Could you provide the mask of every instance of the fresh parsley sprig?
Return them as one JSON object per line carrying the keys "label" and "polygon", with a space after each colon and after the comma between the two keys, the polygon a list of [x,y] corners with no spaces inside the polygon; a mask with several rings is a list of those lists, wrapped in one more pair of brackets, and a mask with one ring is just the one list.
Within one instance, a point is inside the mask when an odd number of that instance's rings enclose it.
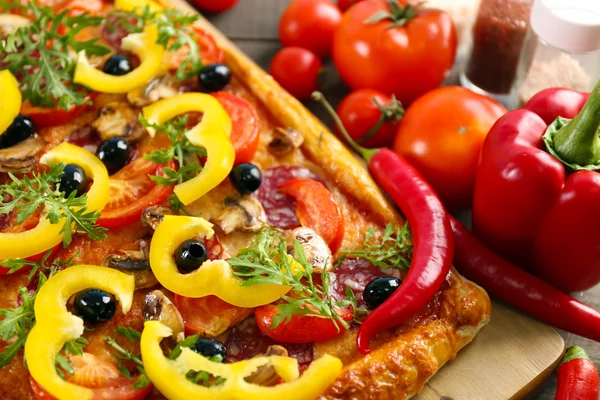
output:
{"label": "fresh parsley sprig", "polygon": [[72,231],[73,225],[77,231],[85,233],[90,239],[98,241],[106,238],[106,229],[97,225],[96,222],[100,215],[98,211],[88,211],[86,203],[87,199],[86,193],[77,198],[75,190],[67,198],[64,192],[60,191],[57,184],[65,167],[64,163],[54,164],[47,172],[34,173],[32,178],[25,176],[20,179],[9,173],[10,182],[0,185],[0,196],[10,196],[11,200],[0,204],[0,215],[17,212],[17,222],[21,224],[42,207],[47,211],[46,218],[53,224],[57,224],[64,219],[65,224],[61,231],[63,235],[63,244],[66,248],[72,242]]}
{"label": "fresh parsley sprig", "polygon": [[137,33],[141,32],[146,24],[153,23],[157,26],[158,34],[158,38],[157,43],[165,47],[168,51],[173,52],[177,51],[185,47],[188,49],[176,72],[176,79],[182,81],[196,76],[204,66],[200,55],[201,51],[200,47],[197,41],[196,33],[192,26],[200,17],[197,15],[186,15],[182,11],[175,9],[167,9],[159,11],[151,11],[148,6],[134,12],[128,12],[117,10],[110,13],[109,16],[116,20],[116,24],[129,33]]}
{"label": "fresh parsley sprig", "polygon": [[341,250],[342,257],[337,261],[339,266],[345,257],[360,258],[367,260],[373,265],[382,268],[409,269],[412,255],[411,231],[407,222],[402,227],[392,224],[388,224],[380,238],[376,238],[374,226],[368,229],[362,248],[357,250]]}
{"label": "fresh parsley sprig", "polygon": [[32,1],[23,6],[20,2],[0,0],[0,9],[8,10],[18,8],[33,15],[34,21],[29,25],[19,28],[4,40],[0,41],[0,54],[5,55],[3,62],[7,63],[10,71],[19,78],[20,88],[24,99],[36,106],[60,107],[68,110],[71,106],[85,104],[88,91],[80,86],[73,84],[73,76],[76,63],[75,54],[83,49],[88,56],[101,56],[111,52],[108,48],[99,44],[97,39],[82,41],[76,37],[84,28],[101,26],[103,18],[91,16],[86,13],[78,16],[68,16],[68,9],[58,13],[46,6],[41,6]]}
{"label": "fresh parsley sprig", "polygon": [[296,240],[293,244],[294,248],[295,260],[302,268],[298,268],[293,265],[287,251],[286,241],[280,236],[278,231],[271,229],[265,229],[256,236],[251,246],[240,251],[237,256],[228,260],[233,269],[234,274],[245,279],[243,285],[271,284],[288,285],[292,287],[293,296],[282,296],[283,303],[278,304],[279,313],[273,317],[272,328],[290,320],[295,315],[316,315],[329,318],[339,327],[348,328],[348,323],[335,311],[335,307],[345,307],[349,302],[335,302],[329,294],[330,276],[325,269],[321,276],[322,285],[317,285],[313,279],[313,267],[308,261],[303,248]]}
{"label": "fresh parsley sprig", "polygon": [[141,334],[133,328],[118,327],[116,331],[116,337],[114,338],[106,337],[105,339],[108,345],[116,351],[114,354],[118,361],[119,365],[119,371],[125,376],[129,378],[131,374],[127,368],[125,367],[123,363],[129,361],[133,362],[140,374],[134,383],[134,388],[145,388],[151,383],[147,376],[141,358],[141,354],[135,354],[119,345],[116,340],[120,334],[132,342],[139,342],[141,338]]}

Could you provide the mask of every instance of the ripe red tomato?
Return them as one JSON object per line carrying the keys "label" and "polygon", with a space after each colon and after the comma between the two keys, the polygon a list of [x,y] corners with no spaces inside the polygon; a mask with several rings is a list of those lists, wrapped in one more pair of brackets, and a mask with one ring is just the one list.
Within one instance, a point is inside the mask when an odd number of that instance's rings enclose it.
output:
{"label": "ripe red tomato", "polygon": [[348,9],[353,5],[364,0],[338,0],[338,6],[342,12],[346,11]]}
{"label": "ripe red tomato", "polygon": [[91,107],[86,104],[78,106],[72,106],[67,110],[56,107],[39,107],[31,105],[28,101],[24,101],[21,107],[21,114],[28,115],[33,121],[36,128],[55,126],[67,124],[71,122]]}
{"label": "ripe red tomato", "polygon": [[212,94],[220,103],[230,116],[232,123],[232,127],[231,140],[236,153],[235,164],[251,162],[257,150],[259,144],[260,134],[259,118],[254,107],[246,100],[234,94],[226,92],[217,92]]}
{"label": "ripe red tomato", "polygon": [[279,191],[297,198],[297,209],[296,213],[302,226],[310,228],[320,235],[329,246],[332,252],[335,253],[342,243],[344,235],[344,219],[340,209],[329,190],[321,183],[311,179],[299,178],[295,178],[279,186]]}
{"label": "ripe red tomato", "polygon": [[[342,100],[336,109],[337,113],[350,136],[362,146],[369,148],[391,147],[396,130],[396,123],[403,114],[403,108],[397,102],[395,106],[389,107],[392,103],[392,98],[385,94],[375,90],[369,89],[360,89],[351,93]],[[389,117],[385,117],[386,121],[375,132],[371,137],[365,138],[366,135],[371,133],[372,128],[378,124],[383,117],[383,113],[377,104],[383,107],[387,107],[393,115]]]}
{"label": "ripe red tomato", "polygon": [[[199,54],[204,64],[207,65],[217,63],[222,63],[224,59],[224,52],[216,43],[213,37],[202,29],[196,26],[193,26],[194,32],[196,36],[196,41],[201,49]],[[189,45],[185,45],[171,55],[168,68],[172,70],[177,70],[189,53]]]}
{"label": "ripe red tomato", "polygon": [[408,109],[399,124],[393,150],[403,156],[415,167],[419,170],[436,191],[447,208],[454,210],[470,207],[473,196],[476,169],[482,144],[490,128],[507,110],[493,99],[476,93],[464,88],[455,86],[436,89],[417,99]]}
{"label": "ripe red tomato", "polygon": [[[155,164],[141,156],[111,177],[109,182],[110,200],[103,210],[96,224],[111,229],[118,228],[139,221],[144,210],[149,206],[162,204],[173,192],[173,186],[157,184],[151,180],[150,175],[163,175],[163,167]],[[168,167],[174,168],[174,164]]]}
{"label": "ripe red tomato", "polygon": [[282,44],[286,47],[301,47],[312,51],[318,56],[322,58],[329,56],[331,49],[334,33],[342,18],[340,10],[329,0],[294,0],[289,5],[284,12],[281,17],[279,25],[279,37]]}
{"label": "ripe red tomato", "polygon": [[[334,62],[343,80],[353,89],[370,88],[394,95],[406,106],[422,94],[439,86],[454,63],[457,43],[456,31],[450,17],[444,12],[419,8],[415,11],[415,5],[401,6],[402,11],[392,18],[385,18],[375,23],[365,22],[378,13],[385,12],[392,13],[388,0],[371,0],[356,4],[344,14],[342,21],[335,33],[332,53]],[[411,9],[417,14],[402,26],[393,26],[394,22],[407,17]],[[404,5],[407,0],[400,0]]]}
{"label": "ripe red tomato", "polygon": [[[81,356],[67,355],[74,369],[74,375],[66,373],[68,382],[87,388],[92,389],[93,393],[92,400],[141,400],[146,398],[152,390],[152,385],[142,388],[133,387],[137,378],[133,377],[129,378],[124,377],[116,367],[109,363],[89,353],[85,353]],[[41,400],[57,400],[51,395],[30,376],[30,382],[32,390],[36,399]]]}
{"label": "ripe red tomato", "polygon": [[193,3],[202,10],[215,13],[221,12],[231,8],[237,4],[239,0],[193,0]]}
{"label": "ripe red tomato", "polygon": [[[335,337],[343,333],[345,329],[341,326],[336,326],[332,320],[328,318],[312,315],[294,315],[289,322],[283,322],[273,329],[271,327],[273,317],[280,312],[276,305],[271,304],[258,307],[255,312],[255,317],[258,327],[262,333],[271,338],[280,342],[287,343],[311,343],[324,341]],[[351,309],[343,309],[339,308],[335,311],[346,321],[351,321],[353,318],[353,313]]]}
{"label": "ripe red tomato", "polygon": [[319,74],[323,66],[322,62],[315,54],[308,50],[297,47],[289,47],[281,50],[275,55],[270,64],[269,72],[280,85],[298,99],[308,99],[313,91],[317,90]]}

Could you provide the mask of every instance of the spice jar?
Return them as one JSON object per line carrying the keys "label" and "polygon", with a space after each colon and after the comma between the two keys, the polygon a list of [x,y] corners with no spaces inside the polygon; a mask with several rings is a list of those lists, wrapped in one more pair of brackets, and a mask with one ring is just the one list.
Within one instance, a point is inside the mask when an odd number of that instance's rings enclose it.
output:
{"label": "spice jar", "polygon": [[517,78],[513,87],[513,94],[517,100],[517,105],[523,105],[537,92],[550,87],[560,87],[589,92],[600,78],[600,0],[534,0],[531,15],[530,26],[523,49],[517,73]]}
{"label": "spice jar", "polygon": [[487,94],[506,104],[510,99],[510,93],[514,82],[522,48],[525,39],[531,8],[532,0],[482,0],[478,12],[473,29],[473,46],[465,71],[460,75],[461,85],[481,93]]}

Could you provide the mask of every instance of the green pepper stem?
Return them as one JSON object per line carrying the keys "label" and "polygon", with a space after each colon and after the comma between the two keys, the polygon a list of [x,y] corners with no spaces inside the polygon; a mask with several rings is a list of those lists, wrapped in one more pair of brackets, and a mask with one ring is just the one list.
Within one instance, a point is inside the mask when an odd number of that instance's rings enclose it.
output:
{"label": "green pepper stem", "polygon": [[569,122],[554,132],[552,136],[553,144],[553,151],[561,161],[575,169],[598,169],[589,166],[597,166],[600,162],[600,80],[592,91],[588,100],[580,112]]}
{"label": "green pepper stem", "polygon": [[563,364],[578,358],[588,359],[589,361],[589,357],[583,348],[579,346],[575,345],[568,348],[561,362],[561,364]]}
{"label": "green pepper stem", "polygon": [[341,120],[334,109],[321,92],[316,91],[311,94],[312,99],[322,104],[326,110],[330,115],[333,118],[334,122],[345,139],[352,148],[358,153],[369,163],[374,154],[379,150],[377,149],[368,149],[361,146],[356,143],[351,137],[344,126]]}

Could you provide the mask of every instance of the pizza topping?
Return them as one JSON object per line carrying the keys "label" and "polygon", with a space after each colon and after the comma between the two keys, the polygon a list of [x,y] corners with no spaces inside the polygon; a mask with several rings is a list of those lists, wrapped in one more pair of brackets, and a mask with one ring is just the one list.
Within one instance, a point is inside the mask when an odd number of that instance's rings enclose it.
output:
{"label": "pizza topping", "polygon": [[250,232],[258,232],[266,226],[266,214],[260,202],[251,196],[244,196],[240,197],[229,197],[225,199],[225,208],[212,222],[222,230],[225,235],[235,231]]}
{"label": "pizza topping", "polygon": [[152,80],[146,85],[128,92],[127,98],[130,103],[135,106],[141,107],[149,105],[159,100],[176,96],[180,93],[180,86],[177,82],[175,76],[171,74],[164,74]]}
{"label": "pizza topping", "polygon": [[205,245],[201,241],[193,239],[189,239],[180,244],[175,251],[175,258],[178,269],[185,272],[191,272],[198,269],[205,262],[209,259],[208,255],[208,251]]}
{"label": "pizza topping", "polygon": [[363,298],[365,301],[368,308],[372,310],[378,307],[392,295],[399,287],[402,281],[398,278],[394,277],[377,277],[370,281],[366,286],[363,293]]}
{"label": "pizza topping", "polygon": [[230,117],[216,99],[210,95],[199,93],[184,93],[175,97],[161,100],[143,109],[143,115],[148,123],[148,132],[153,135],[157,127],[180,115],[192,112],[203,112],[202,120],[194,127],[184,134],[192,145],[206,149],[207,160],[201,172],[191,179],[175,186],[174,192],[183,204],[187,205],[201,197],[222,182],[228,175],[232,168],[235,157],[235,152],[230,139],[232,126]]}
{"label": "pizza topping", "polygon": [[164,206],[155,205],[145,208],[142,214],[142,223],[152,234],[156,230],[158,226],[162,221],[165,215],[173,215],[176,213],[171,208]]}
{"label": "pizza topping", "polygon": [[[147,374],[155,386],[167,397],[172,400],[185,400],[193,398],[261,400],[276,399],[307,400],[316,398],[331,384],[342,370],[342,362],[337,358],[327,355],[313,362],[300,378],[296,359],[276,356],[261,357],[229,364],[214,362],[184,347],[176,359],[170,360],[164,357],[160,344],[162,338],[171,336],[170,329],[155,321],[147,321],[141,339],[141,348]],[[245,380],[262,365],[272,365],[277,373],[286,382],[274,387],[264,387],[249,383]],[[185,376],[190,371],[203,371],[221,378],[224,383],[210,387],[204,387],[189,381]]]}
{"label": "pizza topping", "polygon": [[130,143],[122,138],[118,137],[113,137],[101,143],[96,152],[97,157],[104,164],[110,175],[114,174],[123,168],[127,164],[131,157],[132,149]]}
{"label": "pizza topping", "polygon": [[225,345],[217,340],[209,338],[199,337],[195,343],[191,348],[190,346],[191,350],[205,357],[209,358],[217,356],[223,361],[226,361],[227,351]]}
{"label": "pizza topping", "polygon": [[304,141],[303,135],[291,128],[287,128],[277,127],[274,131],[272,140],[268,145],[268,149],[270,153],[276,156],[283,156],[301,147]]}
{"label": "pizza topping", "polygon": [[[246,378],[247,382],[263,386],[275,386],[279,382],[280,378],[275,369],[272,365],[264,365],[259,367],[256,371]],[[273,345],[268,347],[266,353],[265,351],[265,356],[275,356],[288,357],[288,351],[284,347],[277,345]]]}
{"label": "pizza topping", "polygon": [[[3,143],[6,132],[13,123],[19,114],[21,105],[22,97],[17,80],[14,77],[9,70],[2,70],[0,73],[0,109],[2,109],[2,113],[0,113],[0,148],[8,147]],[[23,136],[21,132],[17,132],[19,137]]]}
{"label": "pizza topping", "polygon": [[84,331],[84,325],[82,319],[68,312],[66,306],[68,299],[73,295],[83,290],[94,288],[114,294],[119,301],[123,312],[127,314],[132,304],[134,288],[134,278],[109,268],[85,265],[80,265],[68,268],[55,274],[42,286],[36,297],[36,302],[34,307],[36,320],[35,325],[28,335],[25,347],[25,355],[30,373],[34,380],[53,396],[66,400],[72,400],[91,399],[93,394],[91,390],[75,385],[64,380],[59,376],[55,367],[55,357],[64,344],[80,337]]}
{"label": "pizza topping", "polygon": [[142,310],[145,322],[152,320],[160,322],[171,329],[174,336],[178,341],[184,338],[184,321],[178,309],[164,294],[161,290],[155,290],[145,295]]}
{"label": "pizza topping", "polygon": [[18,28],[26,26],[32,22],[27,18],[19,15],[11,14],[0,14],[0,40],[4,40],[11,34],[15,32]]}
{"label": "pizza topping", "polygon": [[0,172],[21,173],[27,173],[33,171],[37,163],[37,159],[36,155],[42,151],[46,146],[46,142],[38,136],[33,136],[9,148],[3,149],[0,150]]}
{"label": "pizza topping", "polygon": [[221,260],[207,261],[194,271],[186,274],[181,274],[178,269],[173,256],[176,252],[177,247],[184,241],[201,237],[211,239],[214,235],[211,224],[202,218],[183,216],[168,216],[164,217],[154,234],[150,249],[150,262],[152,270],[159,281],[166,289],[183,296],[196,298],[210,295],[214,295],[229,303],[237,306],[250,308],[273,302],[289,291],[290,287],[283,282],[267,282],[252,285],[233,274],[231,267],[227,262]]}
{"label": "pizza topping", "polygon": [[198,75],[198,84],[203,91],[210,92],[215,92],[223,90],[229,83],[231,79],[231,71],[225,64],[210,64],[201,69]]}
{"label": "pizza topping", "polygon": [[64,167],[63,172],[59,177],[58,190],[65,193],[65,197],[69,197],[74,192],[76,196],[81,196],[87,189],[89,182],[84,170],[79,166],[75,164],[69,164]]}
{"label": "pizza topping", "polygon": [[105,63],[102,71],[108,74],[116,76],[121,76],[130,73],[133,69],[133,67],[130,60],[127,56],[119,54],[115,54],[108,58]]}
{"label": "pizza topping", "polygon": [[[325,270],[328,271],[333,268],[332,261],[332,253],[329,247],[322,237],[317,234],[313,229],[301,227],[293,230],[292,235],[293,239],[297,241],[302,246],[307,260],[312,266],[315,272],[320,273]],[[296,256],[293,252],[292,256]]]}
{"label": "pizza topping", "polygon": [[113,295],[104,291],[96,289],[90,289],[79,293],[75,296],[74,305],[77,315],[81,317],[85,322],[94,323],[109,321],[114,315],[116,311],[116,301]]}
{"label": "pizza topping", "polygon": [[252,193],[259,189],[262,182],[262,174],[260,170],[256,165],[249,163],[242,163],[235,165],[230,174],[230,180],[232,184],[239,193],[243,195]]}
{"label": "pizza topping", "polygon": [[136,289],[152,288],[158,285],[158,282],[151,269],[146,251],[142,250],[118,250],[117,253],[106,256],[102,263],[103,266],[115,269],[127,274],[134,276]]}
{"label": "pizza topping", "polygon": [[319,181],[319,178],[307,168],[298,166],[281,166],[263,171],[263,177],[261,186],[256,193],[257,199],[262,203],[268,218],[269,224],[282,229],[291,229],[299,227],[300,223],[296,215],[296,201],[294,197],[283,193],[278,190],[279,186],[295,178],[305,178]]}
{"label": "pizza topping", "polygon": [[[104,207],[108,200],[108,175],[105,167],[99,160],[86,150],[68,143],[63,143],[44,155],[39,162],[51,166],[48,171],[34,174],[32,178],[25,176],[21,179],[10,174],[10,182],[0,186],[0,192],[8,194],[12,197],[11,201],[0,204],[0,214],[7,214],[16,210],[18,217],[18,223],[22,224],[29,217],[43,208],[43,213],[36,227],[21,233],[0,233],[0,254],[6,258],[23,258],[38,254],[55,246],[62,241],[66,247],[70,244],[72,237],[72,229],[86,233],[92,240],[101,240],[105,238],[104,229],[96,225],[100,210]],[[78,197],[73,195],[67,197],[55,187],[64,169],[65,164],[78,164],[93,181],[87,193]]]}
{"label": "pizza topping", "polygon": [[125,138],[129,140],[139,139],[145,132],[145,131],[138,118],[139,114],[128,104],[124,102],[111,102],[102,107],[99,111],[99,117],[91,123],[91,126],[104,142],[105,141],[114,138]]}

